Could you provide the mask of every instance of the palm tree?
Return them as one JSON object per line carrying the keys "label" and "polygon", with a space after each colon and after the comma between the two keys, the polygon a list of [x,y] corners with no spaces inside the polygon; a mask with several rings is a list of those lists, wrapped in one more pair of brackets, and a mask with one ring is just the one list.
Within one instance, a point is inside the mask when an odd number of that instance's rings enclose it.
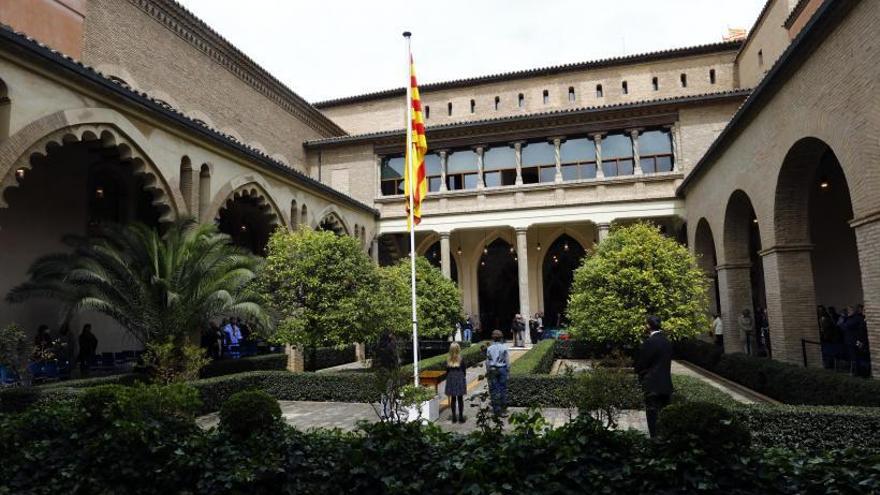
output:
{"label": "palm tree", "polygon": [[144,345],[151,342],[173,340],[182,342],[186,335],[196,332],[213,319],[229,316],[244,317],[256,327],[265,326],[269,319],[248,287],[263,260],[231,244],[229,237],[219,232],[215,225],[200,225],[192,219],[182,219],[169,226],[165,234],[141,224],[102,226],[97,234],[88,238],[68,236],[63,241],[72,248],[72,252],[45,256],[35,261],[29,271],[29,280],[11,290],[5,299],[11,302],[20,302],[34,298],[49,298],[61,301],[68,316],[80,311],[90,310],[100,312],[114,319]]}

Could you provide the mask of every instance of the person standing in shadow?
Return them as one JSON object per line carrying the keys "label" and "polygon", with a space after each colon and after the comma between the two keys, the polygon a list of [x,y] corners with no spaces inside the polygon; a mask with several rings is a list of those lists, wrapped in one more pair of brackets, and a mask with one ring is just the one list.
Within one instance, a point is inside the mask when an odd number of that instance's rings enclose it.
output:
{"label": "person standing in shadow", "polygon": [[635,363],[635,369],[644,393],[646,410],[646,416],[650,437],[654,438],[656,434],[656,424],[661,410],[670,403],[673,387],[671,377],[671,363],[673,352],[673,346],[662,330],[660,317],[651,315],[646,318],[646,330],[649,334],[639,351],[638,357]]}

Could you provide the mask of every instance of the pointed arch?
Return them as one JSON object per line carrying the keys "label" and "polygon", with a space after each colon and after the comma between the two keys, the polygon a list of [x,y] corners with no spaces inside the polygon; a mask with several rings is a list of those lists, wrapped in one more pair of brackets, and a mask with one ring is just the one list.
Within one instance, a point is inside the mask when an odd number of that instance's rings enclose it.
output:
{"label": "pointed arch", "polygon": [[343,215],[335,205],[328,205],[317,217],[316,228],[320,229],[322,225],[332,226],[329,230],[332,230],[338,234],[343,235],[350,235],[352,231],[348,224],[346,222]]}
{"label": "pointed arch", "polygon": [[260,204],[268,206],[275,218],[274,224],[279,225],[288,223],[287,219],[269,192],[270,188],[267,182],[262,176],[255,174],[245,174],[232,179],[223,186],[214,197],[209,210],[211,216],[207,218],[203,218],[203,222],[217,217],[221,208],[232,198],[244,196],[251,196],[257,199]]}

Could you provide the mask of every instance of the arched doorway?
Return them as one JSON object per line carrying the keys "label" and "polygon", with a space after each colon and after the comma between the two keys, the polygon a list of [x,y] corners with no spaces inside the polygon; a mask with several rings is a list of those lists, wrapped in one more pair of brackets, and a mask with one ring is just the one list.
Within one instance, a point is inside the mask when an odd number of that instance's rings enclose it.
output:
{"label": "arched doorway", "polygon": [[512,337],[510,330],[513,317],[519,310],[519,297],[518,268],[516,254],[512,245],[501,238],[497,238],[485,247],[477,267],[478,283],[478,291],[481,326],[484,335],[496,329],[502,330],[507,337]]}
{"label": "arched doorway", "polygon": [[234,244],[249,249],[253,254],[264,255],[269,238],[273,230],[279,223],[278,215],[274,213],[270,205],[262,195],[255,189],[245,189],[233,193],[220,210],[217,219],[217,224],[220,231],[226,233],[231,237]]}
{"label": "arched doorway", "polygon": [[562,326],[565,322],[565,313],[575,270],[579,267],[585,253],[584,248],[574,239],[566,234],[563,234],[554,241],[546,252],[542,267],[543,280],[544,320],[545,326],[550,328]]}
{"label": "arched doorway", "polygon": [[[425,254],[426,259],[434,266],[439,269],[441,269],[441,264],[440,241],[437,241],[429,247]],[[458,283],[458,270],[455,256],[450,253],[450,277],[454,282]]]}
{"label": "arched doorway", "polygon": [[[801,339],[819,341],[819,333],[816,305],[835,309],[835,313],[841,313],[849,306],[854,313],[863,300],[862,280],[855,232],[848,223],[854,216],[847,178],[835,153],[825,142],[815,138],[804,138],[795,143],[787,154],[779,175],[774,206],[774,221],[779,249],[772,253],[776,277],[779,281],[779,297],[771,312],[778,336],[779,343],[789,349],[787,360],[799,362],[802,356],[792,355],[801,346]],[[871,365],[867,354],[859,352],[852,356],[847,355],[844,347],[837,358],[858,361],[858,373],[867,374]],[[808,355],[808,364],[818,365],[817,349],[812,347]],[[867,342],[867,334],[859,335],[859,340]]]}
{"label": "arched doorway", "polygon": [[[131,141],[115,128],[88,126],[87,130],[77,127],[60,130],[42,139],[47,144],[38,146],[38,151],[20,158],[10,172],[12,181],[0,179],[0,183],[13,185],[2,191],[4,208],[0,208],[0,245],[3,249],[0,277],[0,326],[15,322],[31,333],[41,324],[48,325],[53,335],[57,335],[64,317],[57,302],[49,299],[36,299],[18,304],[6,303],[4,298],[11,288],[26,281],[28,268],[38,257],[69,251],[69,246],[61,242],[65,235],[85,236],[102,224],[140,222],[157,229],[174,218],[176,212],[170,198],[171,190],[150,162],[136,150]],[[91,323],[98,340],[99,352],[138,348],[138,343],[113,320],[105,316],[92,313],[82,313],[69,322],[69,327],[77,336],[83,322]]]}
{"label": "arched doorway", "polygon": [[704,272],[710,283],[709,292],[709,310],[711,314],[718,314],[720,310],[721,306],[716,269],[717,261],[715,242],[709,223],[705,218],[701,218],[698,223],[694,239],[694,250],[698,257],[698,262],[700,267]]}
{"label": "arched doorway", "polygon": [[[725,262],[718,270],[721,300],[721,310],[724,322],[725,334],[737,338],[725,338],[724,344],[725,352],[746,352],[757,354],[764,351],[757,346],[756,333],[758,326],[756,315],[766,307],[766,298],[763,262],[760,252],[762,248],[759,223],[750,199],[744,191],[737,190],[730,196],[725,214],[724,231],[724,252]],[[741,331],[740,326],[740,317],[745,309],[749,312],[752,323],[751,328]]]}

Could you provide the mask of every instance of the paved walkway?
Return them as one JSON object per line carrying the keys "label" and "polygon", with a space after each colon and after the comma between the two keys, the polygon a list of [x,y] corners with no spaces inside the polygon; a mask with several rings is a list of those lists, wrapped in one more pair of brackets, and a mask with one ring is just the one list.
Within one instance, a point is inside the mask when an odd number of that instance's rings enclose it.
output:
{"label": "paved walkway", "polygon": [[[370,404],[356,403],[288,401],[279,401],[285,422],[303,430],[318,428],[338,428],[344,430],[354,430],[360,421],[375,422],[379,419],[375,409]],[[485,365],[481,362],[467,370],[468,393],[465,399],[465,409],[466,423],[452,423],[447,399],[443,393],[445,382],[441,383],[438,388],[441,401],[440,418],[436,423],[446,431],[465,433],[477,430],[476,419],[479,405],[477,397],[486,390]],[[745,403],[765,402],[769,399],[690,364],[673,361],[672,373],[695,377],[732,396],[735,400]],[[618,421],[618,429],[633,429],[648,432],[644,411],[628,410],[623,411]],[[560,408],[542,408],[541,413],[551,426],[560,427],[577,415],[577,411]],[[566,367],[579,371],[591,368],[588,360],[559,360],[553,367],[557,373]],[[199,425],[203,427],[215,426],[218,421],[217,413],[198,418]],[[511,363],[520,358],[528,349],[510,348]],[[348,369],[362,366],[359,362],[343,366]],[[522,412],[525,408],[511,407],[509,412]]]}

